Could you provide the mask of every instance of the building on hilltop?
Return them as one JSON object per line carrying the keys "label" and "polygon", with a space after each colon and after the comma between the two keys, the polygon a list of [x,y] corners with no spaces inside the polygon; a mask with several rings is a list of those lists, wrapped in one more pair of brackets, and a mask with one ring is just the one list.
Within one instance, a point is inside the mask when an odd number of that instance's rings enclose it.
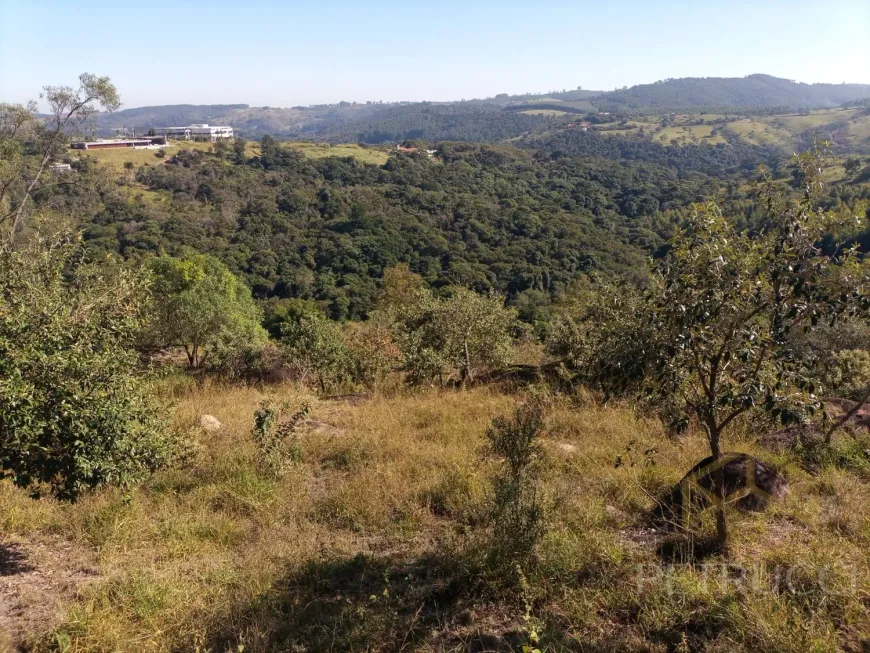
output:
{"label": "building on hilltop", "polygon": [[187,140],[211,142],[213,143],[222,140],[230,140],[234,138],[233,128],[229,126],[211,126],[207,124],[194,124],[184,127],[168,127],[161,130],[164,136],[178,140]]}
{"label": "building on hilltop", "polygon": [[90,141],[80,141],[71,143],[69,148],[76,149],[88,150],[105,149],[130,148],[155,148],[161,146],[166,145],[167,141],[165,136],[150,136],[133,139],[110,139]]}

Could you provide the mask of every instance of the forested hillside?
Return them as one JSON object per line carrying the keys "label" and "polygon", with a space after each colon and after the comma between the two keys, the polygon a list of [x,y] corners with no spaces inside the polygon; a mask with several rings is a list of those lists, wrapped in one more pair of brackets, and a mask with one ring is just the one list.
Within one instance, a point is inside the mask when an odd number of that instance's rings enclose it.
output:
{"label": "forested hillside", "polygon": [[91,252],[118,252],[129,258],[194,249],[218,256],[247,281],[257,296],[315,298],[337,319],[364,317],[371,308],[384,270],[403,261],[434,286],[459,283],[483,291],[490,289],[545,304],[581,274],[595,272],[638,280],[643,258],[657,252],[690,205],[718,192],[719,182],[701,173],[669,169],[646,161],[620,163],[600,157],[542,156],[514,148],[444,143],[434,159],[422,154],[397,154],[383,168],[340,158],[308,159],[294,150],[267,141],[260,156],[231,163],[201,152],[181,152],[172,163],[141,168],[137,178],[151,191],[166,197],[166,203],[120,202],[107,196],[84,215],[84,239]]}
{"label": "forested hillside", "polygon": [[744,78],[698,78],[672,79],[610,92],[575,90],[556,91],[544,94],[500,95],[488,98],[450,102],[343,102],[327,105],[297,106],[291,108],[251,107],[244,105],[175,105],[137,108],[99,115],[97,124],[100,134],[109,135],[117,127],[135,128],[140,133],[148,129],[195,123],[229,124],[247,138],[258,138],[266,134],[287,138],[306,138],[336,142],[358,142],[377,143],[407,139],[492,141],[516,137],[547,124],[552,115],[514,115],[519,111],[539,109],[569,113],[596,111],[623,113],[706,110],[751,115],[762,115],[774,111],[780,113],[801,109],[834,107],[866,98],[870,92],[870,85],[852,84],[802,84],[765,75],[751,75]]}
{"label": "forested hillside", "polygon": [[599,96],[595,101],[600,107],[625,108],[634,109],[650,107],[735,106],[785,106],[793,109],[834,107],[866,97],[870,89],[870,84],[807,84],[756,73],[743,78],[694,78],[670,79],[611,92]]}

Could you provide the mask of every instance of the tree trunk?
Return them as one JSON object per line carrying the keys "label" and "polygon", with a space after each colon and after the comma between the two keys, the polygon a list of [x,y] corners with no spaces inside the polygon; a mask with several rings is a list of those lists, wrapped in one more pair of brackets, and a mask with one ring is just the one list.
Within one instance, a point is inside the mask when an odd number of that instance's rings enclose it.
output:
{"label": "tree trunk", "polygon": [[465,361],[465,368],[463,376],[463,387],[467,382],[472,381],[472,376],[470,354],[469,347],[467,339],[464,343]]}
{"label": "tree trunk", "polygon": [[839,420],[827,431],[825,438],[825,443],[830,446],[833,434],[842,426],[870,400],[870,386],[868,386],[867,390],[860,400],[856,402],[854,406]]}
{"label": "tree trunk", "polygon": [[[717,539],[718,543],[723,549],[727,547],[728,543],[728,531],[725,510],[725,487],[724,468],[720,465],[714,472],[713,476],[714,484],[714,494],[718,499],[718,505],[715,506],[716,514],[716,521]],[[716,428],[712,428],[709,432],[710,445],[714,463],[721,461],[720,434]]]}
{"label": "tree trunk", "polygon": [[188,368],[195,368],[195,352],[191,351],[191,349],[185,343],[184,348],[188,361]]}

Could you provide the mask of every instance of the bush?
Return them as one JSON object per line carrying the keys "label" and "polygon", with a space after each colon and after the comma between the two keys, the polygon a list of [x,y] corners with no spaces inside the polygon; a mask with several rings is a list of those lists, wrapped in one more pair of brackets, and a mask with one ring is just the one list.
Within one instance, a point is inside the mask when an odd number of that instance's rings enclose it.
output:
{"label": "bush", "polygon": [[439,379],[442,384],[457,372],[462,383],[473,381],[477,370],[486,366],[494,367],[504,365],[510,354],[513,327],[516,323],[516,312],[504,307],[504,299],[496,295],[481,295],[464,288],[457,288],[451,297],[440,298],[425,290],[415,291],[413,301],[398,311],[396,319],[396,339],[405,359],[405,365],[413,381]]}
{"label": "bush", "polygon": [[835,395],[851,399],[857,399],[866,392],[870,384],[870,351],[857,349],[850,349],[833,352],[825,371],[824,382],[826,388]]}
{"label": "bush", "polygon": [[352,380],[355,365],[353,357],[338,326],[320,313],[303,313],[297,319],[283,323],[281,327],[281,340],[285,358],[301,380],[315,379],[322,392],[332,389]]}
{"label": "bush", "polygon": [[490,552],[491,564],[499,571],[524,570],[531,562],[535,549],[545,532],[544,515],[538,492],[536,464],[539,452],[538,440],[545,420],[541,403],[534,402],[517,408],[511,418],[499,417],[494,419],[487,433],[491,452],[504,460],[503,474],[495,480],[495,503],[493,515],[493,536]]}
{"label": "bush", "polygon": [[140,276],[105,262],[99,267],[81,264],[75,242],[49,245],[41,241],[22,251],[0,250],[0,386],[0,470],[17,485],[31,490],[36,497],[46,489],[59,499],[74,500],[85,490],[107,484],[129,484],[170,461],[179,449],[175,437],[167,431],[166,412],[155,399],[146,379],[138,368],[138,356],[132,346],[140,328],[147,295]]}
{"label": "bush", "polygon": [[390,327],[382,315],[376,313],[365,323],[354,329],[349,335],[348,344],[354,363],[354,378],[364,384],[368,389],[375,390],[383,386],[390,374],[401,368],[402,360],[402,353],[396,344]]}
{"label": "bush", "polygon": [[253,437],[258,447],[257,466],[261,474],[278,477],[283,474],[290,462],[298,462],[301,456],[298,443],[295,439],[295,432],[299,424],[308,414],[310,406],[306,403],[297,411],[284,419],[291,406],[288,402],[278,406],[268,400],[261,403],[254,415]]}

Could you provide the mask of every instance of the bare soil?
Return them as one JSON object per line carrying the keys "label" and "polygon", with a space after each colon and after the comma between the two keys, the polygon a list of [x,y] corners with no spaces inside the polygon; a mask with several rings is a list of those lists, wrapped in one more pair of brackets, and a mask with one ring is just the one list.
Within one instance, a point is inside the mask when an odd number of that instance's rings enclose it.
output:
{"label": "bare soil", "polygon": [[98,574],[93,553],[64,540],[34,542],[21,538],[0,535],[0,651],[27,651],[34,638],[49,632],[62,619],[61,606],[77,596],[84,585],[94,580]]}

